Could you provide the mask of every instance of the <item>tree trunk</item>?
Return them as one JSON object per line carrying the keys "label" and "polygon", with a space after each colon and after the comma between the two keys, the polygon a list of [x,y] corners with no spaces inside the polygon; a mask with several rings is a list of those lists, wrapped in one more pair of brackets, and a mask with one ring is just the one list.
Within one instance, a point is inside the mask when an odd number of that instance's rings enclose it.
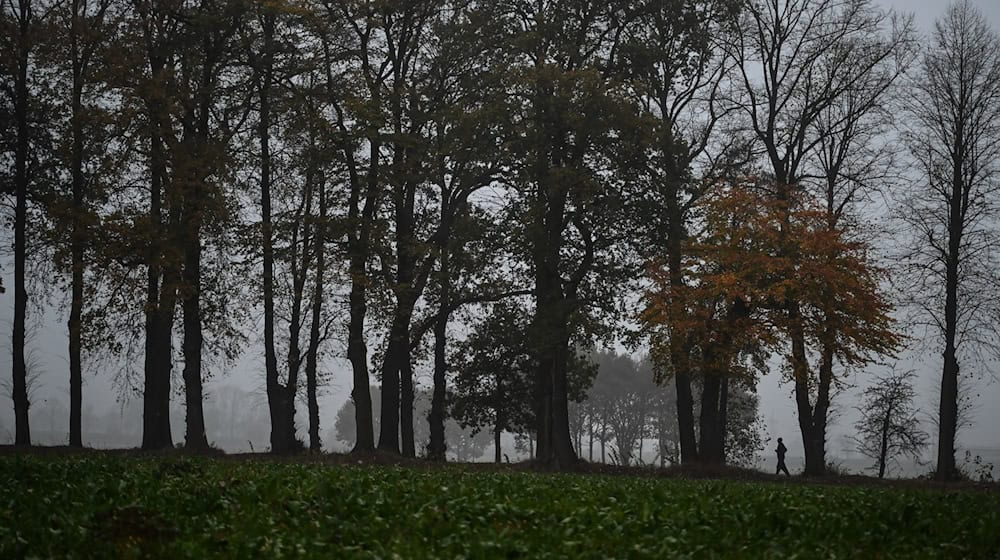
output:
{"label": "tree trunk", "polygon": [[271,181],[270,122],[270,96],[273,79],[273,64],[275,13],[265,6],[263,16],[263,65],[259,98],[259,119],[258,132],[260,145],[261,173],[260,185],[261,193],[261,223],[263,274],[262,278],[264,307],[264,339],[266,390],[271,421],[270,443],[272,453],[284,453],[290,449],[291,443],[287,438],[285,394],[279,380],[275,339],[273,227],[271,213]]}
{"label": "tree trunk", "polygon": [[400,388],[400,417],[401,451],[404,456],[414,458],[416,454],[414,435],[414,417],[413,412],[414,400],[413,368],[409,351],[410,344],[408,335],[401,353]]}
{"label": "tree trunk", "polygon": [[314,291],[312,300],[310,336],[306,362],[307,405],[309,420],[309,449],[314,453],[319,453],[321,449],[317,387],[318,350],[319,348],[325,276],[325,248],[327,209],[326,186],[325,181],[321,179],[319,183],[319,218],[314,234],[314,248],[316,265]]}
{"label": "tree trunk", "polygon": [[[163,103],[154,97],[146,101],[150,124],[150,221],[147,284],[145,357],[144,361],[143,424],[142,449],[173,448],[169,412],[172,359],[172,335],[177,288],[180,278],[176,258],[168,258],[166,251],[174,245],[180,219],[179,205],[168,188],[165,146],[163,140]],[[164,64],[157,53],[150,51],[150,70],[154,80],[160,79],[164,72]],[[163,227],[163,200],[169,200],[167,229]]]}
{"label": "tree trunk", "polygon": [[[551,240],[562,235],[550,230],[545,248],[536,252],[536,308],[533,330],[536,337],[538,370],[536,375],[538,396],[537,407],[537,434],[538,442],[536,456],[550,467],[564,469],[571,467],[577,460],[569,430],[568,411],[567,363],[569,348],[567,303],[562,293],[561,280],[557,267],[559,262],[557,245]],[[553,230],[562,226],[554,226],[555,214],[561,215],[561,211],[555,210],[547,221],[548,229]]]}
{"label": "tree trunk", "polygon": [[446,446],[444,425],[445,417],[447,373],[446,338],[447,324],[450,315],[448,311],[451,304],[451,284],[450,253],[446,250],[442,250],[440,259],[439,270],[441,289],[438,314],[434,326],[434,357],[433,390],[431,406],[429,417],[430,439],[428,449],[428,458],[434,461],[445,461],[447,445]]}
{"label": "tree trunk", "polygon": [[[494,444],[495,454],[494,461],[497,465],[501,463],[501,443],[502,425],[498,419],[494,426]],[[499,409],[497,412],[497,416],[499,419]]]}
{"label": "tree trunk", "polygon": [[190,148],[189,159],[199,164],[187,171],[187,180],[184,185],[183,200],[184,214],[183,219],[184,259],[183,278],[184,288],[182,301],[184,334],[182,347],[185,361],[183,376],[185,382],[186,416],[186,447],[194,449],[207,449],[209,445],[207,439],[203,406],[202,355],[203,349],[203,332],[201,312],[202,247],[201,232],[211,185],[208,179],[218,164],[214,159],[202,160],[209,152],[216,66],[216,53],[211,34],[207,33],[202,37],[201,53],[206,57],[201,66],[196,118],[193,125],[185,128],[185,146]]}
{"label": "tree trunk", "polygon": [[374,438],[372,405],[369,390],[369,377],[367,359],[367,348],[364,336],[364,324],[367,307],[366,303],[365,286],[366,281],[361,275],[365,272],[364,258],[354,254],[351,259],[351,271],[352,285],[349,298],[350,314],[347,355],[352,365],[353,377],[352,399],[355,405],[355,412],[357,431],[356,443],[353,452],[367,452],[375,449]]}
{"label": "tree trunk", "polygon": [[405,343],[405,337],[397,309],[397,313],[390,328],[388,347],[383,359],[382,370],[380,433],[378,447],[380,451],[396,454],[400,453],[399,438],[400,375],[401,366],[400,345]]}
{"label": "tree trunk", "polygon": [[19,0],[18,35],[16,42],[18,46],[14,104],[16,127],[14,190],[15,194],[14,245],[14,313],[12,339],[12,378],[12,396],[15,412],[15,445],[31,445],[29,421],[29,406],[27,366],[25,356],[27,292],[25,283],[26,277],[26,251],[27,207],[29,140],[29,107],[28,70],[31,46],[32,9],[30,0]]}
{"label": "tree trunk", "polygon": [[[694,402],[689,371],[689,349],[686,341],[674,336],[670,336],[669,345],[669,358],[674,371],[678,424],[681,452],[681,462],[686,464],[699,462],[699,452],[695,433]],[[683,265],[683,244],[686,237],[678,190],[680,185],[670,176],[666,198],[666,208],[668,217],[667,258],[669,280],[672,291],[683,287],[684,270]],[[673,147],[673,138],[669,128],[665,129],[668,136],[664,141],[664,145]],[[673,158],[669,157],[664,160],[669,164],[673,164]]]}
{"label": "tree trunk", "polygon": [[819,442],[817,442],[818,431],[815,429],[813,408],[810,402],[810,386],[809,367],[805,347],[805,340],[801,325],[796,324],[799,317],[797,304],[790,304],[789,309],[793,325],[791,329],[792,365],[798,419],[803,445],[803,451],[805,458],[805,474],[811,476],[819,476],[825,473],[824,442],[825,435],[820,436]]}
{"label": "tree trunk", "polygon": [[84,198],[85,180],[83,173],[84,141],[82,100],[84,76],[79,44],[80,38],[80,0],[73,0],[71,8],[71,32],[72,70],[73,76],[71,106],[72,151],[71,158],[72,202],[72,221],[70,245],[71,261],[71,295],[70,314],[68,323],[69,343],[70,395],[69,446],[82,448],[82,318],[84,283],[84,251],[85,243],[82,216],[85,210]]}
{"label": "tree trunk", "polygon": [[[958,376],[960,371],[957,354],[959,262],[961,255],[963,217],[964,171],[963,162],[956,162],[953,169],[952,190],[950,198],[949,241],[945,275],[945,289],[944,330],[945,344],[941,384],[940,389],[938,449],[937,465],[935,476],[936,480],[951,480],[957,478],[957,472],[955,460],[955,450],[958,416]],[[959,145],[956,153],[961,153],[963,146]],[[959,144],[963,140],[959,131]]]}
{"label": "tree trunk", "polygon": [[[719,408],[721,384],[721,376],[715,373],[707,373],[704,377],[702,391],[700,418],[700,429],[699,456],[702,462],[710,464],[722,464],[718,456],[720,431],[719,426]],[[706,363],[710,363],[710,354],[706,359]]]}
{"label": "tree trunk", "polygon": [[606,452],[607,430],[607,417],[608,411],[605,407],[602,417],[601,434],[600,442],[601,448],[601,463],[606,465]]}
{"label": "tree trunk", "polygon": [[[372,405],[370,396],[367,348],[365,340],[364,326],[367,309],[366,292],[369,281],[367,274],[367,261],[370,250],[370,239],[375,218],[379,163],[381,144],[377,139],[371,139],[369,150],[369,168],[364,187],[365,198],[363,208],[359,211],[360,198],[362,194],[362,182],[356,168],[350,146],[345,149],[349,165],[351,189],[349,196],[349,219],[348,250],[350,257],[349,271],[351,280],[351,290],[349,298],[350,316],[347,353],[352,365],[353,379],[352,397],[355,407],[357,434],[354,452],[369,452],[375,449]],[[339,126],[344,130],[342,121]]]}
{"label": "tree trunk", "polygon": [[888,451],[888,444],[889,434],[892,416],[892,406],[890,405],[886,411],[883,421],[878,462],[878,466],[879,472],[878,476],[880,479],[884,478],[886,467]]}
{"label": "tree trunk", "polygon": [[[203,340],[201,320],[200,292],[201,266],[200,219],[189,215],[185,222],[186,229],[185,258],[183,277],[185,289],[182,303],[184,332],[182,345],[184,357],[183,379],[185,383],[186,425],[185,447],[192,449],[208,449],[203,408],[203,393],[201,369]],[[193,205],[189,205],[188,213],[200,214],[200,201],[198,196],[193,196]],[[190,185],[189,188],[199,189],[202,185]]]}
{"label": "tree trunk", "polygon": [[308,217],[312,212],[312,201],[314,185],[314,174],[310,170],[306,176],[303,208],[300,207],[296,226],[292,232],[290,272],[292,277],[292,306],[289,321],[289,334],[286,381],[283,387],[279,384],[279,390],[283,395],[281,413],[285,416],[281,425],[284,431],[282,438],[287,446],[286,451],[297,451],[301,449],[301,443],[298,439],[295,421],[296,399],[298,387],[298,379],[303,362],[300,341],[308,270],[310,258],[309,221]]}
{"label": "tree trunk", "polygon": [[592,415],[588,414],[589,441],[588,460],[589,462],[593,463],[594,445],[594,420]]}
{"label": "tree trunk", "polygon": [[718,412],[718,434],[716,455],[720,464],[726,464],[726,441],[728,430],[728,408],[729,386],[729,379],[726,375],[721,378],[720,394]]}

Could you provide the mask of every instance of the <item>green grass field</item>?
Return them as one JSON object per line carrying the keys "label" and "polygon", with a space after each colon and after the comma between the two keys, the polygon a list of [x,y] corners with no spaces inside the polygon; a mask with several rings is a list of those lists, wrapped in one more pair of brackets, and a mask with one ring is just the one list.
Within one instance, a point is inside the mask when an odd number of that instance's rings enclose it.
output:
{"label": "green grass field", "polygon": [[423,469],[193,458],[150,458],[96,454],[43,457],[11,454],[0,456],[0,558],[91,557],[252,558],[256,557],[379,558],[684,558],[726,557],[801,558],[1000,558],[1000,491],[880,488],[787,483],[661,479],[650,477],[530,474],[525,472],[473,470],[457,467]]}

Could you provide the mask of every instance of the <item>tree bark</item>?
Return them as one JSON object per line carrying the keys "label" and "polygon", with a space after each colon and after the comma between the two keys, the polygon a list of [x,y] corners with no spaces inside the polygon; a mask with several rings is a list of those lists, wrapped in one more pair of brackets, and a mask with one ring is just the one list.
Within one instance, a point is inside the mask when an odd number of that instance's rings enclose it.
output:
{"label": "tree bark", "polygon": [[298,451],[301,447],[301,443],[297,438],[297,432],[295,420],[295,408],[299,376],[303,362],[300,342],[302,323],[303,306],[310,258],[309,221],[312,211],[312,202],[314,186],[314,173],[311,168],[306,174],[304,200],[297,215],[296,224],[292,232],[290,271],[292,278],[292,306],[289,321],[289,334],[286,383],[282,386],[279,382],[277,387],[281,397],[281,413],[283,417],[281,426],[284,431],[282,438],[287,446],[286,451]]}
{"label": "tree bark", "polygon": [[206,204],[211,198],[208,177],[214,173],[219,164],[211,154],[211,119],[215,95],[215,81],[219,54],[216,31],[203,34],[200,54],[205,58],[201,63],[196,108],[191,123],[185,127],[185,146],[190,150],[187,175],[183,193],[184,215],[184,263],[183,274],[184,288],[182,301],[184,334],[183,340],[186,423],[185,447],[204,450],[209,447],[205,426],[202,370],[204,338],[201,312],[202,278],[202,227],[205,221]]}
{"label": "tree bark", "polygon": [[316,265],[314,290],[312,301],[312,312],[309,343],[306,361],[307,404],[309,420],[309,450],[317,454],[321,451],[319,410],[317,395],[317,372],[318,362],[317,358],[320,341],[321,319],[323,302],[325,275],[325,252],[327,205],[326,185],[324,180],[320,179],[318,196],[319,200],[319,219],[314,232],[314,248]]}
{"label": "tree bark", "polygon": [[399,424],[401,352],[400,346],[404,344],[405,334],[397,308],[396,315],[390,328],[388,346],[383,361],[382,370],[380,433],[379,437],[378,450],[396,454],[400,453],[399,438],[400,422]]}
{"label": "tree bark", "polygon": [[444,424],[445,418],[447,373],[446,338],[447,327],[451,302],[451,283],[450,254],[447,250],[443,250],[440,257],[439,270],[441,290],[438,314],[433,328],[434,332],[434,364],[432,398],[431,407],[428,418],[430,431],[430,439],[428,449],[428,458],[434,461],[445,461],[447,445],[446,445]]}
{"label": "tree bark", "polygon": [[[200,300],[201,284],[201,267],[200,218],[190,216],[185,220],[186,230],[185,262],[183,271],[184,295],[182,302],[184,331],[182,348],[184,356],[183,378],[185,383],[186,426],[185,447],[192,449],[208,449],[203,406],[203,391],[201,370],[203,341]],[[188,211],[197,213],[201,210],[189,204]],[[192,202],[196,204],[200,203],[199,197],[195,196]],[[201,185],[190,185],[190,188],[199,189]]]}
{"label": "tree bark", "polygon": [[[720,432],[719,419],[720,394],[722,381],[721,376],[715,373],[707,373],[703,380],[700,417],[700,429],[699,456],[702,462],[709,464],[720,464],[724,462],[718,457]],[[706,363],[710,363],[711,357],[706,357]]]}
{"label": "tree bark", "polygon": [[502,423],[500,419],[500,411],[498,407],[496,411],[496,420],[494,424],[494,461],[497,465],[501,463],[501,445]]}
{"label": "tree bark", "polygon": [[[568,325],[571,305],[563,291],[563,283],[558,269],[565,225],[566,185],[553,185],[538,189],[537,200],[539,218],[536,218],[533,256],[535,269],[535,286],[536,308],[532,328],[536,340],[537,442],[536,458],[553,468],[564,469],[571,467],[577,460],[569,430],[568,404],[567,362],[569,350],[569,338]],[[544,180],[554,181],[547,169],[537,175]]]}
{"label": "tree bark", "polygon": [[[671,335],[669,342],[669,356],[674,375],[682,463],[687,464],[699,462],[699,451],[695,435],[694,402],[689,371],[689,345],[683,340]],[[674,157],[666,157],[665,162],[672,167],[669,172],[665,205],[668,222],[667,227],[667,260],[669,281],[672,292],[684,287],[683,244],[686,237],[677,178],[678,172],[674,167]],[[674,140],[670,127],[666,127],[663,142],[673,155]]]}
{"label": "tree bark", "polygon": [[720,464],[726,464],[726,440],[728,432],[728,409],[729,389],[730,381],[728,376],[723,376],[721,380],[720,393],[718,411],[718,426],[719,434],[718,434],[716,455]]}
{"label": "tree bark", "polygon": [[351,291],[349,297],[350,313],[347,354],[352,365],[353,379],[352,398],[355,405],[357,435],[354,452],[369,452],[375,449],[372,406],[369,385],[367,346],[365,341],[364,326],[367,309],[366,292],[369,281],[367,277],[367,261],[370,249],[370,238],[375,213],[377,181],[381,143],[373,141],[370,148],[370,165],[364,188],[365,196],[363,208],[359,210],[362,187],[362,182],[353,163],[353,155],[346,149],[351,179],[351,191],[349,197],[349,223],[351,228],[356,228],[348,234],[349,269],[351,280]]}
{"label": "tree bark", "polygon": [[812,476],[819,476],[825,474],[825,459],[824,454],[825,440],[825,429],[819,430],[816,426],[813,407],[810,401],[810,375],[806,352],[805,337],[799,322],[798,306],[792,303],[788,305],[788,311],[792,325],[790,332],[792,351],[792,366],[794,382],[794,389],[799,425],[802,438],[805,467],[804,474]]}
{"label": "tree bark", "polygon": [[81,0],[73,0],[71,7],[71,35],[70,33],[73,78],[71,90],[71,120],[72,150],[70,163],[72,187],[72,218],[70,246],[71,260],[71,299],[68,325],[69,341],[70,397],[69,442],[70,447],[82,447],[82,318],[84,283],[84,256],[85,243],[82,219],[85,208],[85,181],[83,172],[84,142],[82,101],[84,81],[84,63],[80,53]]}
{"label": "tree bark", "polygon": [[13,356],[12,361],[12,396],[15,412],[15,445],[31,445],[29,418],[29,406],[27,367],[25,356],[27,292],[26,285],[26,263],[27,195],[29,179],[28,170],[29,142],[29,108],[28,69],[30,62],[31,40],[29,35],[32,30],[32,8],[30,0],[19,0],[17,54],[14,107],[16,126],[15,163],[14,185],[15,193],[14,246],[14,313],[12,339]]}
{"label": "tree bark", "polygon": [[957,357],[959,267],[962,254],[962,241],[965,218],[963,210],[966,188],[963,174],[966,154],[963,121],[959,121],[957,125],[955,153],[959,155],[953,164],[949,208],[950,212],[949,219],[948,244],[945,271],[945,285],[944,332],[945,344],[940,392],[938,450],[935,478],[939,480],[951,480],[957,478],[955,458],[955,445],[958,416],[958,385],[959,365]]}
{"label": "tree bark", "polygon": [[414,400],[413,369],[409,350],[410,346],[408,335],[401,353],[400,386],[400,417],[401,451],[404,456],[414,458],[416,454],[414,436],[414,417],[413,412]]}
{"label": "tree bark", "polygon": [[892,417],[892,406],[890,404],[886,411],[883,421],[881,433],[881,438],[878,462],[878,466],[879,472],[878,476],[880,479],[884,478],[886,467],[888,452],[888,444],[889,434]]}
{"label": "tree bark", "polygon": [[367,348],[364,337],[364,324],[366,311],[365,280],[354,275],[364,273],[363,258],[356,255],[352,257],[351,269],[352,285],[349,298],[350,314],[347,355],[352,365],[353,379],[352,399],[355,405],[357,433],[356,443],[353,452],[368,452],[375,449],[371,397],[369,391],[369,377],[367,361]]}
{"label": "tree bark", "polygon": [[[143,407],[143,426],[142,449],[173,448],[169,414],[172,357],[172,334],[175,311],[177,286],[180,280],[179,265],[175,253],[177,232],[180,228],[180,206],[174,195],[167,172],[166,148],[163,135],[167,129],[164,124],[166,106],[155,95],[145,99],[150,129],[150,225],[147,260],[146,339],[145,343]],[[152,36],[146,35],[147,51],[152,81],[163,80],[166,73],[164,54],[158,50]],[[167,201],[167,228],[163,226],[164,200]]]}
{"label": "tree bark", "polygon": [[273,227],[271,213],[271,199],[270,98],[273,75],[274,34],[276,16],[270,8],[265,7],[262,19],[263,35],[263,64],[259,97],[259,120],[258,131],[260,147],[261,171],[260,187],[261,191],[261,224],[263,271],[264,337],[266,390],[271,421],[270,443],[272,453],[282,453],[289,451],[292,443],[286,439],[288,430],[285,424],[286,408],[284,391],[279,381],[276,349],[275,344]]}

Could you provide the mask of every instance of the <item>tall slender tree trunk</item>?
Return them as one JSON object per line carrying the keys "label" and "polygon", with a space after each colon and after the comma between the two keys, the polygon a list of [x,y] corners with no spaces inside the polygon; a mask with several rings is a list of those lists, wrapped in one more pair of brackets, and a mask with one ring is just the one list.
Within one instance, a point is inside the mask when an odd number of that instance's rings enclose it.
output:
{"label": "tall slender tree trunk", "polygon": [[28,171],[29,141],[29,109],[28,70],[31,45],[32,9],[31,0],[19,0],[18,35],[17,42],[18,46],[14,104],[16,127],[14,190],[15,190],[14,251],[14,313],[12,339],[13,356],[12,361],[12,396],[15,412],[15,445],[31,445],[28,409],[29,405],[27,367],[25,356],[27,295],[26,283],[26,263],[27,195],[29,179]]}
{"label": "tall slender tree trunk", "polygon": [[[415,457],[415,446],[413,436],[413,413],[414,391],[410,350],[410,326],[414,304],[412,287],[408,287],[405,294],[399,297],[389,335],[389,342],[382,366],[382,406],[378,450],[394,453],[400,453],[409,457]],[[408,286],[413,279],[412,274],[406,273],[400,281]],[[400,262],[399,267],[407,266]]]}
{"label": "tall slender tree trunk", "polygon": [[[147,285],[145,358],[144,363],[143,420],[142,449],[169,448],[173,446],[169,414],[172,357],[172,334],[176,302],[176,292],[180,279],[176,250],[176,236],[180,226],[180,207],[168,177],[166,148],[163,138],[166,129],[163,123],[165,108],[162,100],[152,97],[146,101],[150,127],[150,220]],[[165,74],[165,63],[160,52],[156,52],[150,41],[148,56],[152,80],[161,80]],[[164,227],[164,201],[167,201],[167,228]]]}
{"label": "tall slender tree trunk", "polygon": [[892,416],[892,406],[890,405],[886,411],[883,421],[881,432],[881,437],[878,461],[878,476],[881,480],[884,477],[888,455],[888,442]]}
{"label": "tall slender tree trunk", "polygon": [[439,266],[439,274],[441,286],[439,309],[433,328],[434,336],[434,363],[432,397],[431,407],[428,418],[430,433],[430,439],[428,447],[428,458],[434,461],[444,461],[446,456],[446,446],[444,425],[445,417],[447,373],[446,338],[447,326],[450,312],[452,283],[450,265],[450,253],[445,246],[441,252]]}
{"label": "tall slender tree trunk", "polygon": [[[201,245],[198,232],[200,219],[195,218],[185,221],[188,231],[186,235],[185,260],[183,273],[184,295],[182,301],[184,333],[182,347],[184,358],[183,378],[185,383],[186,426],[185,447],[193,449],[208,449],[203,406],[202,360],[203,336],[202,332],[200,299],[201,285]],[[188,211],[201,212],[189,207]],[[192,188],[201,188],[193,184]]]}
{"label": "tall slender tree trunk", "polygon": [[409,336],[407,337],[401,353],[400,386],[400,419],[401,449],[403,456],[412,458],[416,456],[413,412],[415,396],[414,391],[412,362],[409,350],[410,346]]}
{"label": "tall slender tree trunk", "polygon": [[495,379],[496,383],[493,389],[493,402],[495,406],[493,410],[493,462],[500,465],[500,434],[503,433],[503,409],[504,405],[503,398],[503,387],[500,382],[500,377],[496,375]]}
{"label": "tall slender tree trunk", "polygon": [[356,425],[358,431],[354,451],[362,452],[373,451],[375,447],[373,420],[373,411],[370,394],[367,350],[364,329],[367,306],[367,261],[370,249],[370,239],[376,205],[378,173],[381,144],[374,140],[369,149],[370,156],[369,171],[364,185],[365,197],[363,208],[359,211],[362,182],[355,169],[351,168],[351,190],[349,204],[349,215],[350,227],[355,228],[348,237],[350,260],[349,269],[351,280],[351,290],[349,298],[350,316],[347,353],[352,365],[353,377],[352,399],[355,405]]}
{"label": "tall slender tree trunk", "polygon": [[[207,438],[203,405],[203,384],[202,373],[204,338],[201,313],[202,277],[202,229],[205,219],[205,205],[210,196],[208,178],[219,164],[214,159],[207,163],[203,162],[188,171],[188,180],[184,186],[184,261],[183,278],[184,288],[182,301],[184,334],[183,340],[186,424],[185,446],[194,449],[208,449],[209,445]],[[212,136],[211,129],[211,118],[213,106],[217,54],[211,35],[206,33],[202,39],[201,51],[206,59],[202,62],[197,102],[198,108],[195,121],[190,131],[193,140],[185,144],[192,148],[189,156],[194,163],[208,154]]]}
{"label": "tall slender tree trunk", "polygon": [[316,453],[321,451],[319,410],[317,395],[317,372],[318,362],[317,358],[320,341],[321,320],[324,295],[325,269],[325,251],[327,208],[326,182],[321,178],[318,185],[319,211],[319,218],[315,228],[314,237],[314,248],[316,265],[312,303],[312,312],[309,344],[306,359],[306,372],[307,404],[309,420],[309,450]]}
{"label": "tall slender tree trunk", "polygon": [[273,228],[271,212],[271,167],[270,130],[271,89],[273,81],[273,57],[276,16],[271,8],[265,6],[262,18],[263,36],[263,64],[259,97],[259,119],[258,131],[260,147],[261,171],[260,185],[261,193],[261,223],[263,267],[264,337],[266,388],[271,423],[270,443],[272,452],[281,453],[289,451],[291,444],[287,437],[285,394],[279,381],[277,357],[275,342]]}
{"label": "tall slender tree trunk", "polygon": [[720,464],[725,464],[726,460],[728,423],[729,387],[730,381],[728,376],[723,376],[721,380],[719,405],[718,412],[718,425],[719,433],[717,443],[718,447],[716,454],[719,460]]}
{"label": "tall slender tree trunk", "polygon": [[[349,296],[349,318],[347,339],[347,356],[352,366],[352,384],[351,399],[355,406],[356,442],[352,452],[371,452],[375,447],[367,352],[364,331],[366,311],[367,262],[372,223],[376,208],[376,195],[381,143],[377,137],[370,142],[371,158],[367,177],[362,179],[352,143],[344,143],[339,146],[345,157],[349,179],[347,247],[351,285]],[[333,90],[335,82],[331,68],[334,63],[329,53],[329,41],[322,41],[327,88],[331,96],[337,95]],[[337,127],[346,137],[348,133],[342,109],[335,105],[337,113]],[[362,210],[361,196],[365,197]]]}
{"label": "tall slender tree trunk", "polygon": [[349,298],[350,314],[347,355],[352,365],[353,379],[352,399],[355,405],[356,426],[358,431],[354,451],[361,452],[373,451],[375,447],[374,438],[372,405],[369,389],[369,377],[367,359],[367,348],[364,336],[365,315],[367,310],[365,288],[366,279],[358,275],[363,275],[365,270],[364,257],[356,254],[351,258],[352,287]]}
{"label": "tall slender tree trunk", "polygon": [[953,164],[953,173],[951,181],[948,249],[945,271],[945,285],[944,332],[945,344],[940,392],[938,427],[938,454],[935,478],[939,480],[949,480],[957,478],[955,454],[958,413],[958,378],[960,370],[957,354],[959,266],[961,258],[966,187],[963,174],[965,161],[959,158],[968,157],[965,144],[964,121],[959,120],[954,153],[961,154]]}
{"label": "tall slender tree trunk", "polygon": [[498,425],[494,427],[494,445],[495,453],[494,462],[499,465],[502,461],[501,452],[501,438],[502,430]]}
{"label": "tall slender tree trunk", "polygon": [[606,452],[607,430],[607,416],[609,412],[606,406],[602,415],[601,434],[600,438],[601,452],[601,463],[606,465]]}
{"label": "tall slender tree trunk", "polygon": [[300,339],[301,335],[303,306],[310,260],[310,222],[308,218],[312,213],[313,192],[315,187],[315,179],[313,171],[309,170],[306,177],[303,209],[299,213],[297,222],[301,225],[294,228],[291,243],[291,255],[290,270],[292,278],[292,306],[289,324],[289,335],[286,382],[284,386],[278,385],[283,417],[281,425],[284,431],[282,438],[287,446],[286,451],[298,451],[301,444],[297,439],[297,431],[295,421],[295,408],[299,376],[303,362]]}
{"label": "tall slender tree trunk", "polygon": [[594,455],[594,420],[592,414],[588,414],[589,441],[588,461],[592,463]]}
{"label": "tall slender tree trunk", "polygon": [[[681,176],[685,170],[678,169],[676,142],[673,133],[673,123],[667,122],[663,128],[663,137],[660,143],[667,152],[664,161],[666,165],[665,206],[667,223],[666,248],[669,281],[672,293],[684,287],[683,248],[687,236],[681,200]],[[674,373],[681,461],[686,464],[699,462],[699,450],[695,434],[694,401],[689,370],[689,346],[686,341],[672,334],[668,342],[669,357]]]}
{"label": "tall slender tree trunk", "polygon": [[71,161],[72,203],[72,222],[70,235],[71,271],[71,291],[70,314],[68,324],[69,341],[70,397],[69,440],[70,447],[82,447],[82,318],[84,283],[84,262],[85,234],[82,219],[85,210],[84,197],[85,181],[83,171],[83,160],[84,142],[82,101],[84,80],[80,48],[81,0],[73,0],[71,8],[71,31],[70,35],[73,79],[71,89],[71,123],[72,145]]}

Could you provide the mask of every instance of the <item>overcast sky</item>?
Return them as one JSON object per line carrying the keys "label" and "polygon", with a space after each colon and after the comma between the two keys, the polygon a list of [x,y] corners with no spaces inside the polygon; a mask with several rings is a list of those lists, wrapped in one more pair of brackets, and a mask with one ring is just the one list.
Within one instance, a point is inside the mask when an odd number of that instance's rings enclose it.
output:
{"label": "overcast sky", "polygon": [[[60,301],[61,306],[50,309],[44,317],[35,316],[29,319],[39,327],[31,343],[42,371],[41,385],[33,404],[40,407],[46,399],[54,398],[68,404],[68,368],[65,327],[65,301]],[[782,385],[776,372],[760,381],[761,413],[767,423],[770,437],[783,436],[793,455],[799,455],[801,446],[790,385]],[[959,436],[965,446],[976,448],[1000,448],[1000,388],[1000,384],[983,381],[976,388],[979,406],[974,425]],[[856,418],[856,398],[870,372],[861,372],[849,380],[856,387],[845,392],[839,399],[842,414],[831,429],[829,450],[834,455],[839,454]],[[232,371],[208,382],[205,389],[210,399],[214,387],[224,384],[234,384],[246,389],[259,389],[263,386],[262,361],[258,350],[251,350]],[[13,303],[10,259],[4,259],[3,268],[4,284],[9,291],[0,297],[0,324],[3,331],[0,347],[0,378],[6,386],[11,379],[10,330]],[[350,377],[346,361],[338,361],[326,365],[334,374],[332,389],[322,399],[321,421],[324,431],[332,425],[337,410],[350,391]],[[116,406],[116,394],[111,383],[111,371],[96,372],[89,368],[85,372],[84,406],[100,411]],[[921,33],[930,31],[934,21],[949,4],[942,0],[879,0],[885,7],[914,13]],[[936,387],[940,373],[940,356],[927,355],[912,365],[921,374],[918,389],[921,395],[920,407],[930,412],[936,405]],[[10,397],[4,394],[0,396],[0,444],[13,441],[13,412]],[[1000,0],[971,0],[996,27],[1000,30]],[[263,391],[257,391],[257,401],[248,406],[265,406]],[[427,385],[427,371],[417,371],[418,380]],[[9,240],[9,232],[3,236]]]}

